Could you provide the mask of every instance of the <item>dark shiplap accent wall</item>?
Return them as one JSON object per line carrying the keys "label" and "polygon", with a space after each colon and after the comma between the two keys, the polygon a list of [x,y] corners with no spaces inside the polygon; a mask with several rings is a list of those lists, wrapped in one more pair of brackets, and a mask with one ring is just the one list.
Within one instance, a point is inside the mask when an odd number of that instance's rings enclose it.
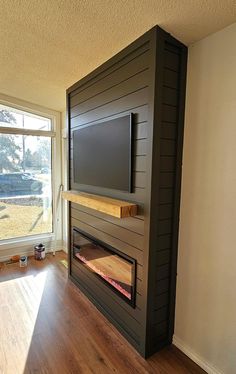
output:
{"label": "dark shiplap accent wall", "polygon": [[[137,260],[137,274],[136,307],[132,308],[82,266],[71,255],[69,274],[71,278],[126,337],[143,356],[147,356],[162,344],[168,342],[171,325],[171,300],[175,294],[175,283],[171,281],[171,274],[174,270],[174,255],[173,234],[178,227],[173,228],[173,220],[176,201],[176,187],[177,163],[182,160],[177,158],[179,120],[181,53],[186,48],[157,27],[147,33],[93,72],[70,88],[67,92],[68,107],[70,180],[69,185],[70,189],[76,189],[138,203],[139,209],[137,217],[118,219],[74,203],[70,204],[70,231],[74,226],[127,254]],[[73,184],[73,131],[82,126],[91,126],[102,121],[133,113],[133,153],[132,158],[133,194],[77,184]],[[154,151],[157,146],[158,152]]]}
{"label": "dark shiplap accent wall", "polygon": [[154,148],[152,161],[153,169],[153,175],[151,197],[152,202],[151,207],[149,273],[147,331],[146,351],[151,355],[163,346],[171,342],[174,330],[174,321],[177,253],[179,218],[180,193],[183,139],[183,123],[186,77],[187,48],[166,33],[160,31],[157,37],[157,45],[161,48],[157,52],[156,87],[156,97],[154,113]]}
{"label": "dark shiplap accent wall", "polygon": [[[93,236],[129,255],[137,261],[136,309],[134,309],[113,293],[110,289],[93,277],[91,273],[85,269],[75,260],[71,258],[72,266],[71,273],[73,277],[99,305],[135,346],[139,351],[144,351],[143,332],[145,328],[145,304],[142,299],[144,291],[143,286],[144,210],[147,180],[146,173],[148,141],[147,137],[148,119],[148,98],[150,94],[150,70],[152,70],[150,54],[150,41],[148,36],[139,45],[131,47],[129,52],[121,54],[113,64],[109,65],[87,82],[79,86],[69,94],[70,110],[70,141],[71,177],[70,184],[72,189],[79,189],[136,202],[140,207],[138,216],[124,219],[118,219],[75,204],[71,204],[71,225],[79,228]],[[133,112],[133,152],[132,159],[133,193],[118,192],[113,190],[104,190],[93,187],[88,188],[84,186],[73,184],[73,152],[73,131],[82,126],[89,126],[104,120],[116,118]]]}

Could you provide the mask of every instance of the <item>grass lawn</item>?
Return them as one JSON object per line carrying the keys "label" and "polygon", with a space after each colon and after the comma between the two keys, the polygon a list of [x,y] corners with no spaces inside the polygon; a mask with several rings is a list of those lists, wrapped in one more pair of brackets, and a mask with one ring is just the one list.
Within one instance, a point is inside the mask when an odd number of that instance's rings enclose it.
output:
{"label": "grass lawn", "polygon": [[51,215],[51,206],[44,212],[42,199],[37,197],[23,198],[24,197],[17,199],[6,199],[0,200],[0,240],[45,233],[52,232]]}

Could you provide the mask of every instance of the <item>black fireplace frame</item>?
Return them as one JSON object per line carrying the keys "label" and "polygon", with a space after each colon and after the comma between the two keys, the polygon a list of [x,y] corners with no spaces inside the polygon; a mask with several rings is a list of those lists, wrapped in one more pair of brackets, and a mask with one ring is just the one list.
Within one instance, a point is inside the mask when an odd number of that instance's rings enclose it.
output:
{"label": "black fireplace frame", "polygon": [[121,298],[133,308],[135,308],[136,304],[136,282],[137,264],[136,260],[133,258],[113,247],[81,230],[74,226],[72,226],[72,255],[74,259],[82,265],[85,265],[84,262],[75,256],[75,251],[76,245],[74,245],[74,232],[78,233],[96,245],[99,245],[111,253],[115,253],[132,264],[131,277],[132,282],[131,293],[131,298],[130,300],[124,295],[98,274],[93,272],[86,268],[92,275],[93,273],[95,277],[101,281],[108,287],[117,295]]}

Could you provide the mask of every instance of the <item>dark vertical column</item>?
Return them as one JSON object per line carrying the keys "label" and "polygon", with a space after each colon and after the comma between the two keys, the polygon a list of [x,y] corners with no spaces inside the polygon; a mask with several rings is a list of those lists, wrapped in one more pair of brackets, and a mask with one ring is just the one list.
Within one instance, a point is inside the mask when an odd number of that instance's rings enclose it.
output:
{"label": "dark vertical column", "polygon": [[151,220],[150,229],[150,245],[149,294],[148,303],[149,307],[148,320],[149,331],[147,342],[147,356],[165,345],[171,343],[172,339],[174,324],[175,299],[176,287],[176,274],[178,239],[181,175],[184,117],[184,105],[186,77],[187,48],[162,30],[157,29],[156,87],[155,116],[155,126],[153,138],[153,171]]}

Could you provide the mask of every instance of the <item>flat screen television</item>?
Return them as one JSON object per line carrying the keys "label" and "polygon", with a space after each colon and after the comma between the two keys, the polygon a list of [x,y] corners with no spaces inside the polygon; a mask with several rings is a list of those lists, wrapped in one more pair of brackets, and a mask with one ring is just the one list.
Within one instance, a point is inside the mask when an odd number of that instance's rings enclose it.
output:
{"label": "flat screen television", "polygon": [[129,192],[132,192],[132,167],[131,163],[132,157],[132,114],[80,128],[73,131],[73,177],[74,183],[81,185],[93,186]]}

